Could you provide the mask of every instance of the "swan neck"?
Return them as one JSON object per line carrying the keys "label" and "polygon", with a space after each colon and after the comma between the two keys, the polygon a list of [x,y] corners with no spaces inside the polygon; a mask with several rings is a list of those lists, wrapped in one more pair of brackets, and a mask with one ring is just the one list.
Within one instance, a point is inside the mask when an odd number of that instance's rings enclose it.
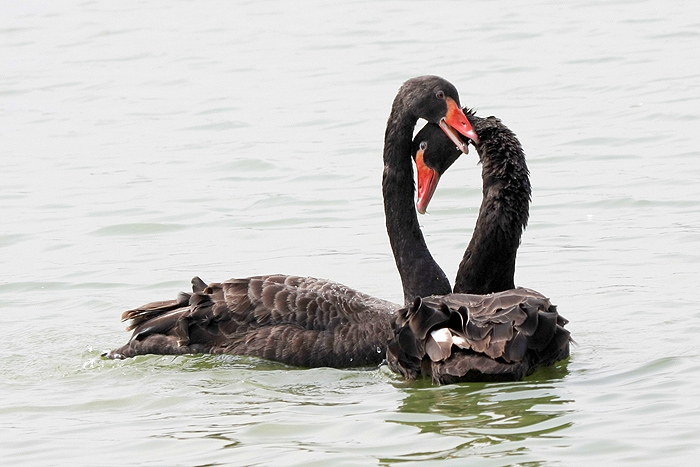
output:
{"label": "swan neck", "polygon": [[384,151],[383,196],[387,231],[397,267],[401,278],[405,302],[410,305],[417,296],[422,297],[435,294],[446,294],[451,292],[449,280],[430,254],[421,230],[414,205],[415,187],[411,155],[411,143],[413,130],[418,118],[397,110],[396,101],[386,128]]}
{"label": "swan neck", "polygon": [[528,171],[523,150],[515,135],[498,120],[492,117],[481,119],[475,118],[474,124],[481,140],[478,150],[482,165],[483,197],[473,234],[458,270],[454,292],[461,293],[487,294],[515,288],[514,280],[516,257],[522,234],[528,221],[531,190]]}

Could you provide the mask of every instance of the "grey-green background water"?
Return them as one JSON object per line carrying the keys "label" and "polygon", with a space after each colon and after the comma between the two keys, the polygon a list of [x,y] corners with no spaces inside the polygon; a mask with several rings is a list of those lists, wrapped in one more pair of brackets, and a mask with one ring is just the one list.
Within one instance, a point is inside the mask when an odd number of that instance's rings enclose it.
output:
{"label": "grey-green background water", "polygon": [[[700,8],[687,1],[436,1],[168,2],[156,1],[3,2],[0,29],[0,330],[0,458],[2,465],[202,466],[207,465],[371,465],[406,464],[493,466],[692,465],[700,454],[700,314],[696,299],[700,269]],[[382,298],[401,301],[401,288],[385,234],[380,186],[383,131],[394,94],[405,79],[422,74],[440,74],[456,84],[464,104],[500,118],[518,134],[528,156],[534,191],[530,222],[519,252],[516,282],[548,294],[568,319],[576,342],[570,361],[517,383],[434,386],[427,382],[407,384],[387,370],[296,369],[254,359],[228,356],[144,357],[118,362],[100,359],[100,353],[127,341],[120,312],[152,300],[173,298],[196,274],[208,281],[272,272],[328,277]],[[461,158],[446,175],[422,223],[431,251],[452,278],[471,234],[480,200],[480,169],[472,153]]]}

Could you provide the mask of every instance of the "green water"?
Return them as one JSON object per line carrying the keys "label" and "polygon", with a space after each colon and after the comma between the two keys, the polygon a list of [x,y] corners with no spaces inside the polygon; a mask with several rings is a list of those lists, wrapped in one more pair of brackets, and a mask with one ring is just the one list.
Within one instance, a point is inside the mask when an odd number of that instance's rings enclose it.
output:
{"label": "green water", "polygon": [[[0,161],[0,330],[0,464],[55,466],[374,465],[404,464],[492,466],[692,465],[699,453],[700,430],[700,312],[695,298],[700,270],[700,132],[699,12],[686,2],[381,2],[90,2],[7,2],[0,27]],[[302,369],[236,356],[141,357],[117,362],[102,359],[99,354],[128,340],[120,312],[150,301],[173,298],[197,274],[207,281],[276,272],[329,278],[397,303],[402,293],[384,228],[380,185],[384,128],[393,96],[403,80],[426,72],[444,76],[458,87],[463,104],[499,117],[518,134],[528,157],[533,187],[530,222],[519,251],[515,283],[542,291],[558,305],[576,342],[569,360],[517,383],[434,386],[426,381],[406,383],[383,367],[359,370]],[[443,178],[422,225],[432,253],[452,278],[471,234],[481,195],[480,169],[473,154],[460,158]]]}

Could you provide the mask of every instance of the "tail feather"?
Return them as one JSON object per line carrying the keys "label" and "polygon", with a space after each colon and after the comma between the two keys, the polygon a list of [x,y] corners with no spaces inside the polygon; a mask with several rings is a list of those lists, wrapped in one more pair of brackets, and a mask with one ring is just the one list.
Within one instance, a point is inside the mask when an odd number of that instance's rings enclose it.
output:
{"label": "tail feather", "polygon": [[125,311],[121,316],[122,321],[131,320],[131,322],[127,328],[127,332],[133,330],[143,323],[170,311],[189,306],[190,294],[180,292],[175,300],[161,301],[153,302],[134,309]]}

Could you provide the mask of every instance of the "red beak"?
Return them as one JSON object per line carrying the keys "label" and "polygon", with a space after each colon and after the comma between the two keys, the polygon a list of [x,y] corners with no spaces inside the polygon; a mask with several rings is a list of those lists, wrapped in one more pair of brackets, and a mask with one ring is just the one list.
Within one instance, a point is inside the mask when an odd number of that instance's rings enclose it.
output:
{"label": "red beak", "polygon": [[417,211],[421,214],[425,214],[429,203],[437,187],[441,175],[435,170],[427,166],[424,162],[424,150],[418,150],[415,159],[417,169],[418,187],[418,198],[416,204]]}
{"label": "red beak", "polygon": [[465,143],[458,135],[458,133],[468,138],[476,144],[478,144],[479,140],[478,136],[469,122],[466,116],[462,110],[453,99],[447,98],[448,111],[446,116],[440,121],[439,125],[447,135],[463,153],[468,154],[468,143]]}

